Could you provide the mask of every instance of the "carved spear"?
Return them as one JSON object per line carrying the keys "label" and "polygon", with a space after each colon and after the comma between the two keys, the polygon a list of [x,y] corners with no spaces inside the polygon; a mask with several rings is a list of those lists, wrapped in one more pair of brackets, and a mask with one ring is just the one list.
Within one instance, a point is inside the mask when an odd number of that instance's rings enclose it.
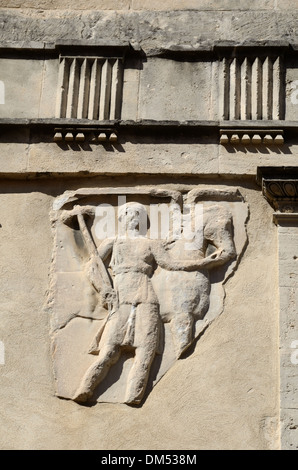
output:
{"label": "carved spear", "polygon": [[[89,349],[88,353],[93,354],[98,354],[98,345],[107,321],[110,317],[115,311],[117,306],[117,301],[111,280],[109,276],[103,261],[99,255],[95,244],[86,225],[85,219],[82,213],[82,209],[79,207],[75,207],[73,211],[67,213],[62,215],[62,219],[64,223],[67,223],[73,216],[77,216],[78,224],[89,253],[91,260],[93,256],[96,261],[96,266],[98,270],[98,273],[102,279],[105,286],[104,293],[104,297],[106,300],[108,307],[109,314],[106,316],[105,320],[100,329],[96,335]],[[88,208],[89,213],[91,208]]]}
{"label": "carved spear", "polygon": [[82,213],[78,213],[77,215],[78,223],[84,239],[86,245],[90,255],[94,257],[97,261],[97,265],[100,271],[101,276],[103,280],[107,287],[112,287],[111,281],[108,274],[106,270],[106,268],[101,258],[98,253],[97,249],[93,240],[86,225],[86,223]]}
{"label": "carved spear", "polygon": [[95,244],[92,238],[86,225],[86,222],[82,212],[84,212],[90,216],[94,214],[94,208],[91,206],[86,206],[83,208],[79,206],[75,206],[72,211],[63,211],[61,218],[62,222],[66,224],[71,226],[70,221],[75,217],[77,217],[78,223],[90,256],[90,258],[94,257],[96,259],[97,263],[96,263],[99,270],[99,273],[104,283],[108,290],[113,287],[105,266],[102,259],[99,255]]}
{"label": "carved spear", "polygon": [[105,292],[105,296],[107,300],[108,307],[109,313],[105,319],[105,320],[95,337],[88,351],[89,354],[98,354],[99,350],[99,342],[107,322],[110,317],[115,311],[116,304],[115,293],[111,281],[107,272],[104,264],[101,258],[98,253],[97,249],[86,225],[86,223],[82,213],[77,213],[78,223],[87,247],[90,255],[93,255],[97,261],[97,265],[99,269],[102,278],[106,287]]}

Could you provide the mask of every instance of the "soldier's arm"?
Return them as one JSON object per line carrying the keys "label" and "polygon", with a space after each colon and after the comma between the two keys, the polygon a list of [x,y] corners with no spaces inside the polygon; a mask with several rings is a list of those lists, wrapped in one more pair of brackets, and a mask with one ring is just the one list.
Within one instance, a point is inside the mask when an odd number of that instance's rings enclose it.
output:
{"label": "soldier's arm", "polygon": [[166,250],[164,246],[160,241],[156,241],[156,242],[152,244],[151,250],[157,264],[164,269],[172,271],[194,271],[199,269],[202,265],[202,257],[196,259],[190,260],[175,260]]}
{"label": "soldier's arm", "polygon": [[236,257],[236,251],[233,239],[232,215],[225,211],[217,217],[211,216],[209,221],[206,224],[204,230],[204,236],[207,242],[214,246],[216,250],[202,260],[202,267],[211,268],[222,265]]}

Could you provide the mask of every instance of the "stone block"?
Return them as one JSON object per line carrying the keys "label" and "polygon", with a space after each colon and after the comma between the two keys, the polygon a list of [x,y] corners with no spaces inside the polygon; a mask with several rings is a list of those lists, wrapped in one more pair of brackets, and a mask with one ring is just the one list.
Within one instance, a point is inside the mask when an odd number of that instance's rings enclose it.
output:
{"label": "stone block", "polygon": [[212,69],[211,68],[211,63],[205,62],[184,62],[154,58],[145,63],[141,74],[141,78],[139,98],[139,117],[143,119],[166,120],[205,120],[214,118],[210,109],[210,86]]}
{"label": "stone block", "polygon": [[29,150],[28,147],[28,143],[21,142],[17,144],[6,143],[4,144],[0,144],[0,148],[5,149],[2,153],[0,150],[0,162],[3,173],[21,173],[25,172],[27,167],[28,161],[28,154]]}
{"label": "stone block", "polygon": [[39,105],[42,86],[43,64],[43,60],[4,59],[0,58],[1,76],[1,80],[4,85],[4,103],[0,105],[0,118],[35,118],[39,117]]}
{"label": "stone block", "polygon": [[140,84],[140,75],[142,72],[137,68],[128,68],[128,67],[124,69],[123,84],[122,106],[121,113],[121,119],[126,120],[135,120],[139,118],[138,113],[139,90]]}
{"label": "stone block", "polygon": [[107,0],[87,0],[82,4],[78,3],[73,0],[43,0],[39,1],[35,0],[26,0],[23,2],[19,0],[10,0],[8,3],[4,0],[0,0],[0,8],[14,8],[46,10],[115,10],[128,10],[131,4],[131,0],[115,0],[111,1]]}
{"label": "stone block", "polygon": [[220,173],[229,174],[236,174],[255,175],[258,166],[270,166],[279,165],[282,157],[283,164],[290,166],[294,165],[295,159],[296,146],[289,145],[285,144],[284,146],[270,148],[264,145],[256,146],[251,145],[247,147],[240,145],[235,148],[230,145],[219,145],[219,169]]}
{"label": "stone block", "polygon": [[58,78],[58,59],[49,59],[44,61],[44,68],[41,93],[39,107],[39,112],[38,117],[43,118],[51,118],[55,117],[55,109],[57,88]]}
{"label": "stone block", "polygon": [[[217,174],[218,170],[217,148],[216,144],[208,144],[203,138],[201,145],[195,145],[179,143],[167,143],[156,140],[155,144],[146,140],[142,141],[147,144],[142,147],[135,144],[135,137],[131,136],[125,144],[120,138],[117,144],[93,145],[85,143],[81,146],[77,143],[72,143],[68,146],[63,146],[64,159],[61,159],[61,147],[54,143],[36,143],[31,145],[29,151],[29,158],[27,171],[58,172],[74,173],[79,171],[86,171],[95,174],[101,174],[115,172],[119,174],[133,173],[140,174],[179,174],[182,162],[184,166],[184,173],[193,175],[201,173],[208,174]],[[82,151],[83,146],[88,151]]]}
{"label": "stone block", "polygon": [[216,11],[221,10],[251,10],[274,9],[274,0],[264,0],[260,1],[254,0],[249,4],[243,0],[239,1],[221,0],[218,1],[214,0],[210,1],[206,0],[167,0],[163,2],[159,2],[156,0],[150,2],[146,2],[142,0],[132,0],[132,9],[137,10],[212,10]]}

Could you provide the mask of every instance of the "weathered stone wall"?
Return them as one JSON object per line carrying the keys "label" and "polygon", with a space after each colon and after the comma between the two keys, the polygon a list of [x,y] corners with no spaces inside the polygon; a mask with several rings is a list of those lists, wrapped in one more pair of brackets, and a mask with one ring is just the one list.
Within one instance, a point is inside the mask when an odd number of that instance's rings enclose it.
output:
{"label": "weathered stone wall", "polygon": [[198,10],[142,11],[121,11],[59,10],[19,10],[12,9],[2,10],[2,25],[0,39],[4,41],[40,41],[51,42],[56,39],[67,39],[75,41],[81,39],[90,40],[94,39],[100,43],[108,43],[114,40],[118,42],[130,41],[140,42],[145,52],[170,44],[176,44],[191,45],[203,41],[209,42],[230,40],[242,42],[249,39],[264,41],[269,40],[280,40],[295,41],[296,10],[291,7],[291,13],[283,9],[279,10],[257,10],[253,8],[240,11],[231,10],[225,11],[207,10],[202,11]]}
{"label": "weathered stone wall", "polygon": [[[52,247],[52,236],[48,215],[53,197],[67,189],[93,185],[97,186],[123,184],[122,178],[104,179],[52,180],[3,182],[1,201],[2,238],[1,251],[3,281],[1,285],[1,340],[5,343],[6,355],[5,366],[1,366],[1,384],[2,422],[1,447],[8,449],[59,449],[63,448],[78,449],[207,449],[257,449],[278,447],[278,416],[277,315],[278,309],[277,300],[272,292],[277,290],[277,270],[275,261],[276,243],[276,229],[271,224],[271,212],[254,183],[239,185],[241,192],[247,199],[250,209],[248,228],[249,244],[237,271],[226,285],[226,300],[224,312],[195,345],[193,353],[186,359],[180,360],[155,387],[141,408],[131,408],[124,404],[99,404],[90,408],[55,397],[49,342],[49,319],[45,311],[45,306]],[[172,186],[168,179],[160,179],[159,185]],[[209,188],[211,184],[220,187],[216,181],[208,181],[203,186]],[[190,187],[195,183],[193,179],[184,183]],[[143,178],[137,183],[149,182]]]}
{"label": "weathered stone wall", "polygon": [[[298,79],[296,30],[298,2],[271,0],[244,2],[192,0],[164,2],[131,0],[107,1],[86,0],[83,5],[69,1],[14,1],[0,2],[0,79],[5,85],[5,101],[0,106],[0,231],[1,275],[0,338],[5,350],[5,357],[0,358],[0,409],[1,419],[0,448],[5,449],[262,449],[297,448],[295,398],[296,369],[290,361],[291,347],[297,328],[292,301],[289,316],[285,313],[289,289],[296,289],[296,277],[285,284],[281,279],[294,270],[295,248],[283,252],[281,232],[291,236],[291,231],[277,229],[273,222],[273,211],[284,210],[267,203],[256,175],[259,167],[296,167],[298,106],[292,98],[293,84]],[[201,189],[213,199],[212,191],[238,189],[250,213],[245,225],[247,240],[230,276],[224,279],[223,310],[194,341],[183,357],[175,362],[153,388],[146,392],[141,406],[133,407],[123,403],[98,403],[91,407],[56,397],[57,385],[52,363],[51,324],[55,309],[53,290],[53,231],[51,213],[55,199],[66,191],[82,189],[135,188],[135,195],[143,189],[178,191],[184,196],[192,189]],[[85,58],[88,67],[105,47],[110,48],[103,57],[112,57],[125,47],[129,50],[124,61],[121,117],[116,119],[90,120],[58,115],[60,56]],[[255,56],[269,57],[268,80],[264,66],[255,86],[271,99],[274,113],[279,105],[272,97],[279,92],[283,101],[278,117],[255,119],[223,119],[222,112],[224,106],[222,58],[228,49],[231,58],[248,55],[255,77],[260,69],[253,62]],[[296,197],[292,193],[285,200],[293,205],[285,211],[295,212]],[[283,77],[277,85],[280,69],[274,68],[276,57],[281,60]],[[272,140],[256,144],[252,139],[259,134]],[[234,137],[226,146],[220,136],[227,134]],[[236,70],[235,87],[244,82]],[[249,144],[241,144],[240,138],[249,133]],[[290,264],[282,263],[281,256],[292,258]],[[103,142],[95,136],[107,132]],[[112,132],[116,132],[116,140],[108,140]],[[55,241],[63,252],[63,240]],[[283,143],[272,142],[277,135]],[[229,98],[233,93],[230,79]],[[79,132],[83,140],[75,140]]]}

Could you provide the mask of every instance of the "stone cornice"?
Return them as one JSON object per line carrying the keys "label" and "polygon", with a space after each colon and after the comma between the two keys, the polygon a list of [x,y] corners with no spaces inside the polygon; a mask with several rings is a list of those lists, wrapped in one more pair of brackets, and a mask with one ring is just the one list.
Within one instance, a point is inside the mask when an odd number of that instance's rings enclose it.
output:
{"label": "stone cornice", "polygon": [[20,126],[26,127],[39,126],[73,126],[86,127],[90,126],[109,127],[158,128],[182,128],[210,128],[228,130],[238,130],[240,133],[248,129],[257,131],[276,130],[274,131],[285,130],[297,132],[298,128],[298,121],[270,120],[186,120],[182,121],[170,120],[153,120],[149,119],[131,120],[108,120],[104,121],[84,119],[64,118],[0,118],[0,126],[7,126],[11,127]]}
{"label": "stone cornice", "polygon": [[258,167],[257,176],[257,181],[261,186],[263,195],[268,202],[276,211],[273,219],[275,223],[280,225],[285,224],[293,224],[298,222],[298,167]]}
{"label": "stone cornice", "polygon": [[113,41],[77,40],[68,40],[58,39],[54,42],[46,41],[0,41],[0,53],[12,53],[16,52],[25,54],[29,52],[32,54],[41,52],[60,55],[58,54],[66,50],[75,53],[76,50],[85,51],[100,50],[120,54],[137,53],[151,57],[162,57],[171,59],[186,60],[199,59],[201,55],[207,54],[215,58],[230,57],[234,57],[242,54],[255,55],[269,54],[284,54],[297,55],[298,49],[298,44],[291,43],[283,40],[272,41],[274,40],[260,41],[255,40],[237,41],[222,41],[202,40],[195,44],[190,45],[170,43],[163,46],[151,49],[147,51],[144,51],[140,43],[135,41],[131,42],[126,41],[120,42]]}
{"label": "stone cornice", "polygon": [[297,225],[298,223],[298,212],[288,213],[275,212],[273,215],[273,222],[277,225],[282,226],[286,226],[284,225],[290,226]]}

